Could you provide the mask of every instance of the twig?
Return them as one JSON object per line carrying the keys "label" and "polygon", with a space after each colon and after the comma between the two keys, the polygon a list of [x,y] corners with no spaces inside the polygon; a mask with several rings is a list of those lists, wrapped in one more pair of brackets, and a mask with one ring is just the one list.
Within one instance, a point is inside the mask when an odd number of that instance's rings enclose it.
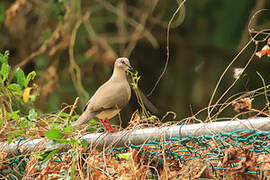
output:
{"label": "twig", "polygon": [[165,73],[166,72],[169,60],[170,51],[169,47],[170,29],[171,24],[173,20],[181,8],[184,4],[186,0],[183,0],[182,3],[180,3],[178,7],[174,13],[168,24],[166,36],[166,44],[167,42],[166,49],[167,55],[165,65],[161,74],[155,84],[151,91],[146,95],[149,96],[153,93],[153,92],[157,86],[159,82]]}
{"label": "twig", "polygon": [[45,52],[49,47],[50,46],[59,38],[59,33],[62,27],[62,23],[59,23],[57,27],[52,34],[49,39],[42,44],[38,50],[32,53],[15,66],[10,74],[8,81],[10,83],[13,78],[15,72],[18,67],[22,67],[28,63],[36,57],[41,54]]}
{"label": "twig", "polygon": [[258,71],[257,73],[260,78],[261,78],[263,85],[265,98],[266,102],[266,106],[268,107],[268,111],[270,114],[270,104],[267,94],[267,88],[266,90],[267,87],[264,80],[262,76]]}
{"label": "twig", "polygon": [[[249,23],[243,32],[242,35],[241,39],[239,44],[241,45],[238,47],[242,47],[244,44],[244,43],[248,41],[248,32],[251,26],[256,25],[258,19],[256,15],[256,19],[255,16],[252,16],[255,18],[251,18],[250,22]],[[251,14],[257,14],[255,13],[259,11],[263,8],[266,1],[264,0],[259,0],[261,1],[256,1],[256,3],[253,10],[252,10]]]}
{"label": "twig", "polygon": [[[220,110],[215,114],[214,113],[213,117],[216,117],[229,106],[231,105],[233,101],[239,101],[239,100],[244,98],[249,97],[252,95],[252,98],[254,98],[263,94],[265,93],[263,92],[256,93],[259,91],[264,89],[264,87],[263,87],[247,92],[243,92],[235,94],[227,99],[226,99],[224,103],[220,104],[217,104],[217,106],[222,106],[218,109]],[[266,88],[269,88],[270,86],[266,86]],[[253,94],[258,93],[255,95]],[[238,98],[235,98],[236,97]],[[234,98],[236,99],[233,99]]]}
{"label": "twig", "polygon": [[113,49],[106,40],[103,40],[105,39],[101,37],[96,35],[95,31],[94,30],[94,29],[90,23],[88,19],[90,17],[90,13],[92,12],[89,11],[87,12],[86,12],[83,18],[83,22],[86,29],[89,35],[90,40],[93,42],[97,42],[105,51],[110,52],[112,53],[114,57],[118,57],[117,56]]}
{"label": "twig", "polygon": [[84,88],[82,84],[81,73],[80,68],[76,63],[74,55],[74,46],[76,38],[77,31],[80,26],[82,22],[82,18],[79,18],[75,26],[72,31],[70,43],[69,49],[69,53],[70,59],[69,57],[70,63],[70,72],[72,76],[72,80],[75,88],[78,94],[78,95],[82,97],[82,99],[89,99],[89,96],[87,92]]}
{"label": "twig", "polygon": [[78,96],[75,100],[74,104],[72,106],[71,110],[67,119],[67,122],[69,122],[75,109],[77,106],[79,99],[79,98]]}
{"label": "twig", "polygon": [[154,9],[157,3],[156,1],[155,4],[154,3],[153,8],[147,9],[146,10],[140,17],[140,19],[139,26],[137,26],[134,32],[131,36],[131,39],[127,47],[124,51],[124,55],[125,57],[129,57],[132,51],[135,47],[139,39],[142,37],[144,29],[145,29],[145,25],[150,14]]}
{"label": "twig", "polygon": [[[119,14],[117,23],[118,29],[118,33],[119,37],[125,37],[129,36],[127,32],[127,29],[124,22],[124,19],[126,15],[125,11],[126,7],[126,2],[124,1],[120,1],[118,8],[118,14]],[[120,43],[119,46],[119,54],[123,54],[121,53],[124,52],[124,43]]]}
{"label": "twig", "polygon": [[[232,84],[223,94],[216,102],[212,109],[210,109],[211,107],[212,102],[219,86],[223,78],[232,65],[244,51],[255,39],[259,34],[256,34],[240,51],[233,59],[225,69],[220,77],[214,90],[210,99],[208,106],[208,119],[211,119],[211,114],[215,107],[219,102],[226,94],[234,85],[239,79],[235,79],[235,80]],[[257,46],[256,44],[254,51],[254,52],[243,69],[245,70],[251,61],[255,54],[257,50]]]}
{"label": "twig", "polygon": [[[145,36],[155,49],[156,46],[157,47],[158,47],[158,43],[154,36],[146,29],[145,28],[143,32],[143,36]],[[118,8],[116,8],[107,1],[101,0],[99,1],[97,2],[99,2],[108,10],[111,12],[112,12],[118,15],[119,17],[119,13],[117,9]],[[127,16],[124,16],[124,20],[130,25],[135,28],[136,28],[141,25],[133,19]]]}

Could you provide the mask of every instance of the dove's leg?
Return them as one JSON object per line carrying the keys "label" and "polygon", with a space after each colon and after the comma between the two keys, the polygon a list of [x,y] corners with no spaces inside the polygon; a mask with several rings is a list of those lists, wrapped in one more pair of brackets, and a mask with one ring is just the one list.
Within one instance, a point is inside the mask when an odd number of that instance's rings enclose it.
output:
{"label": "dove's leg", "polygon": [[106,132],[110,131],[110,127],[107,126],[105,122],[101,119],[99,119],[100,123],[102,123],[103,127],[104,127],[105,131]]}
{"label": "dove's leg", "polygon": [[109,132],[110,134],[110,132],[114,132],[119,131],[117,129],[113,128],[108,118],[105,118],[106,123],[108,124]]}

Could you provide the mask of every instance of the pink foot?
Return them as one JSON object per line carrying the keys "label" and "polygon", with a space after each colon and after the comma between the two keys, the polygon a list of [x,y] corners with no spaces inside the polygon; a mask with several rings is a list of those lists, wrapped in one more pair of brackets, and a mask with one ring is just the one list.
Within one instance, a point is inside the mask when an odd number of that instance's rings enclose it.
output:
{"label": "pink foot", "polygon": [[105,132],[111,131],[110,130],[110,129],[102,119],[99,119],[99,120],[102,124],[105,130]]}
{"label": "pink foot", "polygon": [[108,125],[109,126],[107,126],[109,131],[108,132],[108,133],[120,131],[117,129],[113,128],[108,118],[105,118],[105,120]]}

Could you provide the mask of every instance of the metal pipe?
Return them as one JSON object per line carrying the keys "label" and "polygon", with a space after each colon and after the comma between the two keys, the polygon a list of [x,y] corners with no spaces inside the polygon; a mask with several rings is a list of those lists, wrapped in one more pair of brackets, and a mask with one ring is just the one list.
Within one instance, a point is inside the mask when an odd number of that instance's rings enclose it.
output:
{"label": "metal pipe", "polygon": [[[181,125],[169,126],[158,128],[150,128],[130,130],[126,130],[119,132],[112,133],[108,134],[104,133],[98,133],[88,134],[81,137],[82,140],[86,140],[91,148],[95,147],[100,148],[104,147],[108,148],[125,146],[129,144],[137,145],[146,143],[148,140],[161,141],[168,140],[172,138],[183,138],[189,136],[214,135],[219,133],[232,132],[237,130],[246,129],[254,130],[259,131],[270,131],[270,118],[268,117],[266,118],[261,118],[242,120],[225,121],[208,123],[203,123],[187,125]],[[25,150],[21,153],[30,152],[36,152],[42,150],[50,150],[55,149],[70,148],[65,144],[61,144],[45,139],[37,139],[24,141],[19,144]],[[17,149],[18,141],[10,144],[4,142],[0,143],[0,151],[10,154],[18,154]]]}
{"label": "metal pipe", "polygon": [[238,130],[244,129],[248,129],[262,131],[270,131],[270,118],[257,118],[255,119],[227,121],[207,123],[203,123],[187,125],[168,126],[159,128],[150,128],[133,130],[125,130],[120,132],[112,133],[107,135],[98,133],[99,134],[88,134],[82,137],[82,139],[85,139],[89,144],[94,145],[98,144],[98,147],[111,145],[116,146],[124,146],[128,144],[132,144],[137,145],[145,143],[148,140],[161,141],[170,139],[175,138],[183,138],[189,136],[214,135],[219,133],[232,132]]}

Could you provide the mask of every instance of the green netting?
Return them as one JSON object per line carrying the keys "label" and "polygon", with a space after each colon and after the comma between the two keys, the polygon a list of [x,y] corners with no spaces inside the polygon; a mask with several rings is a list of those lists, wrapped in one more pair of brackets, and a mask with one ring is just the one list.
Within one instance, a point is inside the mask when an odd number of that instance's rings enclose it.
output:
{"label": "green netting", "polygon": [[[243,170],[243,166],[246,166],[246,171],[251,177],[261,179],[266,179],[268,178],[265,172],[270,172],[270,167],[269,165],[270,161],[260,161],[264,157],[269,156],[270,146],[270,132],[260,132],[252,130],[248,130],[239,130],[229,133],[221,133],[214,136],[205,136],[205,135],[196,137],[190,136],[183,138],[173,138],[163,142],[158,142],[151,140],[146,144],[142,145],[134,145],[130,144],[129,147],[117,148],[113,149],[114,153],[124,153],[130,151],[130,149],[135,149],[138,153],[137,163],[148,164],[160,170],[164,167],[164,161],[165,161],[170,171],[179,171],[181,168],[181,164],[200,159],[210,167],[214,176],[219,178],[229,176],[235,177],[232,174],[236,174],[239,169]],[[157,177],[158,175],[156,171],[150,169],[150,172]],[[247,164],[252,162],[252,165]]]}
{"label": "green netting", "polygon": [[[205,173],[205,177],[210,177],[220,179],[228,178],[231,179],[268,179],[270,172],[270,132],[262,132],[244,129],[246,130],[239,130],[229,133],[222,133],[211,136],[202,135],[197,137],[191,136],[186,137],[172,138],[162,142],[150,140],[144,144],[138,145],[129,144],[128,147],[113,148],[100,152],[99,157],[106,157],[111,158],[113,157],[119,161],[125,161],[119,155],[126,153],[130,153],[134,161],[140,166],[147,165],[149,168],[148,173],[152,178],[159,179],[161,173],[165,168],[169,172],[180,172],[182,171],[192,177],[192,172],[186,171],[187,167],[196,166],[200,167],[204,166],[209,171],[200,173]],[[21,178],[24,177],[27,164],[29,160],[29,155],[20,155],[15,157],[9,157],[7,161],[0,163],[0,174],[11,179]],[[67,154],[67,152],[62,152],[60,153],[55,153],[54,163],[68,163],[64,160],[62,160],[62,156]],[[118,172],[112,170],[104,169],[104,172],[112,176],[116,176]],[[85,158],[89,157],[91,150],[83,152]],[[17,148],[18,153],[20,154],[19,144],[25,139],[21,138],[18,143]],[[193,172],[205,171],[202,169],[193,170]],[[180,175],[175,177],[184,178]],[[88,171],[84,168],[85,173]]]}
{"label": "green netting", "polygon": [[29,159],[28,156],[21,156],[21,152],[19,147],[21,142],[27,139],[22,137],[23,138],[19,138],[19,140],[17,144],[17,148],[16,150],[19,155],[19,156],[12,156],[8,157],[8,160],[1,163],[0,162],[1,167],[0,171],[0,175],[9,177],[12,180],[19,178],[17,177],[22,178],[25,173],[26,164]]}

